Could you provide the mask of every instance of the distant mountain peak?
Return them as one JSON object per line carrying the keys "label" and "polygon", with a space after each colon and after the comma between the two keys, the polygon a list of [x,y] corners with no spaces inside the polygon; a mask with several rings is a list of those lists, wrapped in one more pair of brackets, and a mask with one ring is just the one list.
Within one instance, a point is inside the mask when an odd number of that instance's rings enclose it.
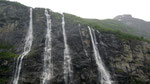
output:
{"label": "distant mountain peak", "polygon": [[149,34],[150,28],[150,23],[141,19],[136,18],[132,17],[133,16],[129,14],[125,14],[123,15],[119,15],[114,18],[114,20],[120,21],[121,23],[125,24],[134,28],[134,29],[137,33],[137,35],[142,36],[148,38],[149,38],[149,36],[150,32]]}
{"label": "distant mountain peak", "polygon": [[125,15],[119,15],[114,18],[116,20],[121,21],[123,19],[129,19],[133,18],[132,15],[128,14],[123,14]]}

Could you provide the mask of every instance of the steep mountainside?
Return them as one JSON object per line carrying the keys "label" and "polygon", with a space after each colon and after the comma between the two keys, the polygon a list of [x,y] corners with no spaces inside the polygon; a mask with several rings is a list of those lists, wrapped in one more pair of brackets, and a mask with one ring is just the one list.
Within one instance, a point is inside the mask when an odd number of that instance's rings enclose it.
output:
{"label": "steep mountainside", "polygon": [[87,24],[97,29],[100,29],[105,31],[105,30],[109,31],[107,30],[112,31],[119,31],[130,34],[136,36],[138,36],[142,38],[150,39],[150,22],[147,22],[143,20],[134,18],[130,15],[122,15],[118,16],[113,19],[97,20],[99,19],[85,19],[72,15],[68,14],[66,15],[72,19],[72,21],[77,22],[79,22],[83,24]]}
{"label": "steep mountainside", "polygon": [[135,18],[130,15],[120,15],[114,18],[114,19],[119,21],[123,23],[124,24],[126,24],[134,28],[134,30],[138,36],[142,36],[147,38],[150,39],[150,22],[147,22],[143,20]]}
{"label": "steep mountainside", "polygon": [[[69,49],[69,54],[71,58],[72,80],[70,84],[101,84],[102,76],[98,69],[99,65],[97,65],[91,38],[92,37],[89,31],[88,26],[90,26],[92,30],[92,33],[97,51],[98,51],[103,62],[103,65],[110,75],[110,79],[113,81],[112,84],[150,84],[150,43],[146,41],[142,38],[118,32],[107,30],[107,27],[114,24],[109,24],[109,21],[115,24],[114,28],[118,27],[124,29],[129,28],[128,26],[123,24],[119,25],[119,21],[113,20],[105,21],[104,26],[99,26],[104,23],[97,24],[96,20],[87,20],[76,17],[70,17],[73,15],[68,14],[64,14],[64,19],[65,23],[62,23],[62,14],[56,13],[48,10],[48,14],[50,14],[51,26],[51,42],[52,46],[51,50],[51,61],[53,65],[53,72],[51,77],[52,78],[48,80],[47,84],[66,84],[64,78],[64,60],[64,54],[65,56],[64,50],[66,46],[64,45],[65,41],[62,26],[64,24],[67,41],[67,45]],[[18,56],[23,52],[25,43],[25,39],[29,28],[30,16],[30,8],[15,2],[0,1],[0,84],[13,84],[14,77],[17,61]],[[47,27],[47,18],[45,14],[45,8],[36,8],[32,10],[33,22],[33,42],[30,53],[24,57],[22,61],[21,72],[19,76],[18,84],[42,84],[43,77],[44,55],[46,41]],[[92,27],[95,29],[93,31]]]}

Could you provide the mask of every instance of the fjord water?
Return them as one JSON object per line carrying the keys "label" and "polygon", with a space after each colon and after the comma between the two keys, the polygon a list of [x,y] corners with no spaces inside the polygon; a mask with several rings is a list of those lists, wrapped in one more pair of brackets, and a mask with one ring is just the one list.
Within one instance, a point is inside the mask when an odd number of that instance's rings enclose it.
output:
{"label": "fjord water", "polygon": [[[100,80],[101,84],[112,84],[109,73],[108,72],[105,68],[101,58],[100,55],[100,54],[96,45],[97,45],[96,37],[95,39],[94,37],[95,37],[95,33],[94,30],[93,30],[88,26],[89,31],[90,35],[93,48],[94,53],[94,57],[97,65],[98,66],[98,70],[101,78]],[[94,33],[94,36],[93,35]]]}
{"label": "fjord water", "polygon": [[62,26],[64,41],[64,48],[65,46],[64,53],[64,78],[65,84],[71,84],[72,82],[72,74],[73,72],[71,68],[71,59],[69,51],[69,48],[67,42],[66,32],[65,27],[65,23],[64,14],[62,14]]}
{"label": "fjord water", "polygon": [[15,72],[13,82],[13,84],[18,84],[18,82],[20,74],[22,63],[22,61],[24,57],[25,56],[30,52],[32,44],[33,38],[33,34],[32,21],[32,8],[30,8],[30,16],[29,27],[25,40],[24,50],[22,54],[17,58],[17,60],[15,68]]}
{"label": "fjord water", "polygon": [[45,49],[44,54],[44,60],[43,71],[42,78],[43,76],[42,83],[43,84],[48,84],[48,81],[52,78],[53,72],[52,55],[51,57],[52,44],[50,43],[52,43],[51,40],[52,40],[51,35],[51,21],[50,14],[48,14],[48,10],[45,9],[45,13],[47,24],[47,30],[46,37],[45,46],[44,51]]}

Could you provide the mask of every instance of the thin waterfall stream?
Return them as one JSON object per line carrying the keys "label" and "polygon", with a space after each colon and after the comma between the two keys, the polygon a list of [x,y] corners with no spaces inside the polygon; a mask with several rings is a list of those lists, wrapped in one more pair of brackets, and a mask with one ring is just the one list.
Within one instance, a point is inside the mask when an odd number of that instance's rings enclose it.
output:
{"label": "thin waterfall stream", "polygon": [[[95,37],[94,39],[95,35],[95,34],[93,30],[88,26],[89,31],[91,38],[93,48],[95,60],[96,60],[96,63],[98,67],[98,70],[101,76],[101,82],[100,80],[101,84],[112,84],[112,82],[110,78],[110,76],[108,72],[105,68],[101,58],[100,54],[96,45],[97,45],[97,41]],[[93,35],[94,33],[94,37]]]}
{"label": "thin waterfall stream", "polygon": [[13,84],[18,84],[18,82],[20,74],[22,63],[23,58],[27,55],[28,55],[28,54],[30,51],[32,46],[33,36],[33,30],[32,23],[33,25],[32,16],[32,8],[30,8],[30,15],[29,28],[26,36],[24,50],[22,54],[17,58],[16,66],[15,67],[15,74],[14,75]]}
{"label": "thin waterfall stream", "polygon": [[66,34],[65,27],[65,23],[64,14],[62,14],[62,27],[63,31],[64,43],[64,48],[65,46],[64,53],[64,78],[65,84],[71,84],[72,82],[72,74],[73,72],[71,68],[71,59],[69,51],[69,47],[68,47]]}
{"label": "thin waterfall stream", "polygon": [[44,56],[44,65],[43,70],[44,68],[43,72],[43,76],[41,77],[43,77],[42,84],[48,84],[48,81],[52,78],[53,72],[53,67],[51,53],[52,48],[52,44],[51,39],[52,41],[51,34],[51,21],[50,14],[48,14],[48,10],[45,9],[45,13],[47,24],[47,30],[46,37],[45,46],[44,51],[45,49]]}

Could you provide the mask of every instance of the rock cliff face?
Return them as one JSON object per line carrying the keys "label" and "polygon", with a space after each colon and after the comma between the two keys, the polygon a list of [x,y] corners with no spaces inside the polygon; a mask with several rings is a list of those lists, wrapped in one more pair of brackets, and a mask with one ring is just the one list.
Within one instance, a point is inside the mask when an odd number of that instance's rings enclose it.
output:
{"label": "rock cliff face", "polygon": [[[96,36],[96,40],[99,41],[97,45],[101,56],[106,68],[110,72],[111,78],[114,82],[114,84],[150,84],[150,44],[146,42],[142,41],[134,40],[122,40],[113,34],[112,33],[95,31]],[[12,84],[12,81],[14,73],[16,59],[23,51],[24,44],[25,40],[24,40],[28,29],[29,21],[29,7],[23,6],[23,5],[11,2],[0,2],[0,84]],[[73,75],[73,84],[99,84],[99,77],[96,62],[94,58],[93,50],[87,25],[83,25],[79,26],[79,23],[75,23],[70,20],[72,19],[65,17],[65,21],[66,25],[65,26],[67,38],[68,46],[69,44],[70,55],[72,59]],[[43,62],[44,49],[45,45],[46,25],[46,17],[44,13],[45,9],[39,8],[35,8],[33,11],[33,34],[34,38],[31,52],[23,59],[21,74],[19,80],[19,84],[40,84],[42,80]],[[48,13],[51,15],[52,23],[52,61],[54,66],[53,69],[53,77],[50,82],[53,84],[64,84],[63,74],[64,52],[64,43],[62,31],[62,15],[51,11]],[[83,50],[86,49],[87,53]]]}

